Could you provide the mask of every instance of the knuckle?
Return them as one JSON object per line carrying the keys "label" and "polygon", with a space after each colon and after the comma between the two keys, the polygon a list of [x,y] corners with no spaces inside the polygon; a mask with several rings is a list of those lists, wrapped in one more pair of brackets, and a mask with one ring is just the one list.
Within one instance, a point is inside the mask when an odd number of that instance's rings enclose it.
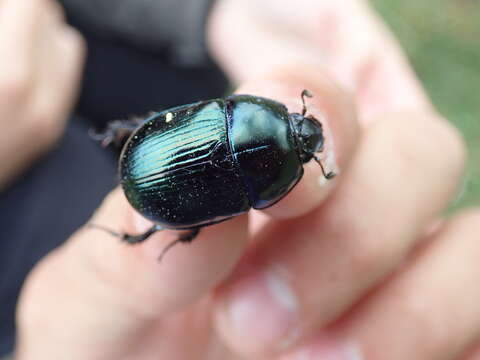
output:
{"label": "knuckle", "polygon": [[410,288],[404,287],[397,292],[396,297],[396,304],[394,304],[406,328],[411,329],[415,329],[415,347],[419,354],[423,354],[429,358],[434,354],[440,354],[448,349],[448,345],[451,344],[452,336],[450,329],[455,328],[456,321],[455,317],[445,313],[440,316],[436,316],[428,300],[422,295],[421,290],[418,292],[412,292]]}
{"label": "knuckle", "polygon": [[366,226],[363,218],[343,212],[342,213],[330,214],[326,215],[330,224],[329,228],[332,229],[332,237],[336,239],[335,244],[336,252],[342,254],[342,262],[348,265],[349,272],[356,274],[361,274],[367,278],[375,278],[375,274],[381,276],[397,264],[402,255],[401,251],[389,241],[389,235],[385,235],[385,231],[370,226]]}
{"label": "knuckle", "polygon": [[30,113],[31,130],[35,132],[38,139],[47,145],[54,143],[60,136],[63,130],[65,122],[60,119],[62,115],[56,105],[52,102],[36,106]]}
{"label": "knuckle", "polygon": [[10,102],[11,101],[20,101],[26,97],[30,89],[30,79],[29,74],[25,71],[21,71],[9,70],[4,72],[0,78],[0,95],[2,99],[6,99]]}
{"label": "knuckle", "polygon": [[41,124],[43,126],[47,126],[50,124],[54,123],[54,118],[56,118],[58,112],[57,108],[54,104],[54,102],[50,103],[46,102],[37,106],[32,112],[31,117],[37,124]]}
{"label": "knuckle", "polygon": [[87,48],[85,39],[84,38],[80,32],[74,28],[68,25],[65,28],[65,32],[72,48],[73,48],[73,51],[77,57],[83,57],[86,52],[86,48]]}
{"label": "knuckle", "polygon": [[82,35],[76,30],[70,26],[66,26],[63,33],[63,40],[62,57],[65,59],[64,64],[64,70],[69,76],[69,77],[73,76],[78,77],[83,67],[87,51],[87,47],[86,42]]}
{"label": "knuckle", "polygon": [[447,121],[439,116],[430,114],[420,114],[403,113],[397,114],[389,121],[379,123],[381,135],[385,135],[383,142],[388,141],[391,149],[396,152],[396,157],[407,171],[414,169],[421,169],[423,173],[433,176],[455,178],[459,178],[464,169],[466,161],[466,146],[464,141],[458,130]]}
{"label": "knuckle", "polygon": [[58,21],[64,22],[66,18],[65,8],[55,1],[50,0],[46,2],[46,6],[48,6],[51,13]]}
{"label": "knuckle", "polygon": [[379,265],[378,260],[382,259],[378,256],[376,251],[372,251],[374,247],[368,248],[365,247],[352,253],[349,258],[351,267],[355,272],[359,271],[367,273],[377,272]]}
{"label": "knuckle", "polygon": [[417,158],[423,164],[427,163],[436,170],[439,175],[450,174],[460,174],[465,166],[466,148],[464,142],[457,129],[446,120],[432,116],[420,122],[417,136],[412,136],[413,142],[412,150],[421,149],[425,150],[418,153]]}
{"label": "knuckle", "polygon": [[439,121],[432,121],[433,134],[436,140],[438,149],[442,155],[442,160],[440,163],[444,164],[444,168],[448,171],[456,170],[456,172],[462,172],[465,165],[466,159],[466,145],[458,130],[451,124],[447,121],[443,119]]}
{"label": "knuckle", "polygon": [[388,253],[387,248],[381,241],[374,240],[376,237],[368,237],[369,241],[363,241],[361,245],[352,246],[352,251],[349,257],[351,267],[354,271],[358,271],[368,275],[365,276],[376,278],[374,274],[382,275],[395,261],[392,260],[393,255]]}

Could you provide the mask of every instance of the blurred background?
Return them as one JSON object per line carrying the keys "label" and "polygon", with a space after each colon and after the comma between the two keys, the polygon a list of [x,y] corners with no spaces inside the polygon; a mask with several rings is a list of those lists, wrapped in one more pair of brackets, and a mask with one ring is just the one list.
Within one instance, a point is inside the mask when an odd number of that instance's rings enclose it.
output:
{"label": "blurred background", "polygon": [[474,205],[480,205],[480,0],[424,0],[415,2],[396,0],[371,0],[372,4],[383,17],[395,34],[406,52],[417,74],[427,90],[437,109],[460,129],[467,142],[470,155],[464,188],[456,201],[452,206],[453,209]]}

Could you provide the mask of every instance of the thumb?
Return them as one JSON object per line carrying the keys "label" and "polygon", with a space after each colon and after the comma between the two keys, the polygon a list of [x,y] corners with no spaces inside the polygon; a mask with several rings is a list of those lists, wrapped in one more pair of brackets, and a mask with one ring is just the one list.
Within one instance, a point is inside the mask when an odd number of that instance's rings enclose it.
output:
{"label": "thumb", "polygon": [[[141,341],[154,321],[159,320],[193,302],[226,277],[241,255],[246,244],[247,235],[246,216],[241,216],[232,220],[203,229],[192,244],[175,246],[159,263],[158,256],[164,247],[178,236],[177,232],[168,230],[156,233],[143,243],[136,245],[129,245],[107,233],[94,228],[84,227],[72,236],[65,244],[45,258],[32,272],[22,292],[18,313],[19,336],[18,359],[29,358],[35,354],[34,358],[62,358],[61,354],[76,354],[80,358],[106,359],[129,350]],[[121,191],[117,188],[105,200],[92,219],[91,223],[108,227],[117,232],[142,233],[152,225],[140,218],[129,205]],[[100,358],[97,354],[106,354]]]}

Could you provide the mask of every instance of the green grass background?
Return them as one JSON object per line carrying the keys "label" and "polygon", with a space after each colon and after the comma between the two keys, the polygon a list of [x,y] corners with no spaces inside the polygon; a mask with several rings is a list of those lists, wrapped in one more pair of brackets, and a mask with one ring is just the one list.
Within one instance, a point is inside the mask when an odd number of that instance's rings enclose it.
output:
{"label": "green grass background", "polygon": [[399,40],[408,55],[413,66],[438,110],[445,116],[461,131],[467,142],[469,151],[469,161],[464,186],[460,195],[452,206],[456,208],[480,204],[480,0],[419,0],[415,1],[395,0],[371,0],[372,4],[384,18]]}

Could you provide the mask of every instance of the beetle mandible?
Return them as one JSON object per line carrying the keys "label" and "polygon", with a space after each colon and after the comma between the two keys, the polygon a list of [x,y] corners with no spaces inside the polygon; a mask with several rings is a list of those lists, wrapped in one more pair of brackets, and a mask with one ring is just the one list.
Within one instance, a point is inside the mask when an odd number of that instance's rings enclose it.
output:
{"label": "beetle mandible", "polygon": [[234,95],[221,99],[214,99],[176,107],[157,113],[144,120],[116,121],[110,124],[104,133],[94,136],[106,145],[113,141],[118,142],[129,136],[121,152],[119,163],[120,181],[127,199],[134,209],[155,224],[146,232],[138,235],[120,234],[98,225],[90,225],[104,230],[131,244],[141,243],[155,232],[165,229],[188,230],[164,248],[159,259],[174,245],[180,242],[191,242],[202,227],[218,223],[253,209],[264,209],[271,206],[287,195],[303,176],[303,164],[313,159],[320,165],[325,179],[331,179],[336,175],[332,172],[326,172],[316,153],[323,152],[324,140],[322,125],[313,115],[308,115],[304,97],[313,97],[309,91],[304,90],[301,95],[303,106],[302,113],[289,113],[285,105],[271,99],[248,95]]}

